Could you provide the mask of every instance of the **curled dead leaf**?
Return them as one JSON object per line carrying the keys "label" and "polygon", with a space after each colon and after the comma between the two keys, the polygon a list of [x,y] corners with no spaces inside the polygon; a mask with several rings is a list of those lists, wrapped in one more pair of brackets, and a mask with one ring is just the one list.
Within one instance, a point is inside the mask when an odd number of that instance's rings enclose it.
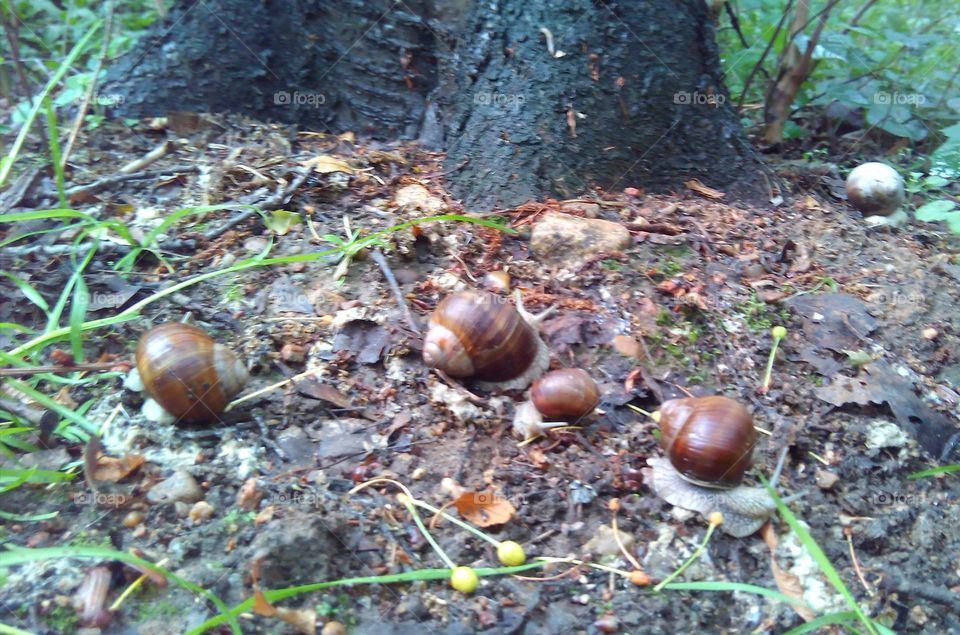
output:
{"label": "curled dead leaf", "polygon": [[515,512],[515,507],[506,499],[491,491],[483,492],[475,492],[469,491],[460,495],[453,503],[459,513],[463,518],[480,527],[487,527],[502,524],[510,520]]}

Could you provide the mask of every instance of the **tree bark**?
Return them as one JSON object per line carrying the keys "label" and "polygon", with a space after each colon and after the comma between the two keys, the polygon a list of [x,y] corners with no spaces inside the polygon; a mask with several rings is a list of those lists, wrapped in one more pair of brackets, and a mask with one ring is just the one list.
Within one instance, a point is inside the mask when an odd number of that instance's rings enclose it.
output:
{"label": "tree bark", "polygon": [[121,114],[139,116],[177,111],[237,111],[331,132],[349,130],[382,139],[417,139],[430,148],[447,150],[450,188],[472,209],[509,206],[550,195],[572,198],[597,185],[610,190],[631,186],[655,190],[679,188],[686,179],[697,178],[709,186],[743,188],[760,162],[744,137],[723,85],[711,16],[702,0],[649,0],[643,3],[578,0],[428,0],[312,3],[305,0],[210,0],[204,3],[182,3],[133,51],[112,68],[105,91],[122,96]]}

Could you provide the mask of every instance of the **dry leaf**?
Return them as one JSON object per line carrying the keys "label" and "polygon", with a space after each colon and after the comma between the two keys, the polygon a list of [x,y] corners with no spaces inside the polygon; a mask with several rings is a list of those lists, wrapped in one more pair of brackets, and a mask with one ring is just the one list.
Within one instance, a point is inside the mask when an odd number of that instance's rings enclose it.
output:
{"label": "dry leaf", "polygon": [[707,198],[713,199],[715,200],[725,198],[725,193],[719,191],[704,185],[698,179],[693,179],[685,182],[685,184],[688,188],[698,193]]}
{"label": "dry leaf", "polygon": [[513,505],[506,499],[491,491],[486,492],[465,492],[456,499],[453,504],[463,518],[480,527],[487,527],[502,524],[510,520],[516,511]]}
{"label": "dry leaf", "polygon": [[440,212],[443,207],[443,201],[430,193],[425,187],[419,184],[409,184],[396,191],[394,202],[396,206],[403,208],[408,208],[418,209],[424,212],[432,214]]}
{"label": "dry leaf", "polygon": [[344,161],[329,155],[319,155],[301,163],[306,167],[312,167],[315,172],[323,174],[338,172],[343,172],[349,174],[353,174],[357,171]]}
{"label": "dry leaf", "polygon": [[98,481],[118,482],[130,474],[138,468],[144,463],[144,456],[128,454],[120,458],[111,457],[102,455],[98,457],[93,472],[93,478]]}
{"label": "dry leaf", "polygon": [[772,574],[780,592],[793,599],[797,600],[801,604],[791,604],[791,606],[804,620],[808,622],[814,619],[815,615],[812,610],[803,605],[803,587],[798,577],[785,571],[778,565],[775,556],[779,540],[769,521],[760,530],[761,536],[771,552],[771,566]]}
{"label": "dry leaf", "polygon": [[643,349],[640,343],[633,337],[626,335],[616,335],[611,342],[616,351],[625,356],[640,359],[644,359]]}

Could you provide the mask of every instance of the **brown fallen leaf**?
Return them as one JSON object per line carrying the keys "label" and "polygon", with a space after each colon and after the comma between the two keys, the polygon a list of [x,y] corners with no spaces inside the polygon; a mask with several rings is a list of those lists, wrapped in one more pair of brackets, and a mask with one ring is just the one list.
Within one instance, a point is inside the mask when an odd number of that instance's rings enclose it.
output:
{"label": "brown fallen leaf", "polygon": [[717,200],[725,197],[725,193],[719,191],[704,185],[698,179],[692,179],[684,183],[689,189],[711,199]]}
{"label": "brown fallen leaf", "polygon": [[515,507],[506,499],[499,496],[494,492],[490,491],[484,492],[476,492],[468,491],[459,496],[453,503],[457,510],[463,518],[480,527],[487,527],[502,524],[510,520],[515,512]]}
{"label": "brown fallen leaf", "polygon": [[791,606],[804,620],[808,622],[814,619],[815,615],[812,610],[803,604],[803,587],[798,577],[785,571],[780,567],[775,558],[776,550],[779,544],[779,540],[771,524],[767,522],[760,530],[760,534],[770,551],[771,555],[771,568],[773,577],[781,593],[790,598],[797,600],[799,604],[791,604]]}
{"label": "brown fallen leaf", "polygon": [[312,168],[316,172],[322,174],[337,172],[341,172],[349,174],[353,174],[357,171],[344,161],[329,155],[318,155],[302,163],[303,166]]}
{"label": "brown fallen leaf", "polygon": [[613,348],[622,355],[639,359],[644,359],[643,347],[636,338],[626,335],[617,335],[612,340]]}
{"label": "brown fallen leaf", "polygon": [[144,457],[139,455],[128,454],[118,458],[102,455],[97,458],[96,466],[93,471],[93,478],[97,481],[117,482],[123,479],[139,468],[145,461]]}
{"label": "brown fallen leaf", "polygon": [[347,396],[332,386],[322,383],[319,379],[314,376],[309,376],[295,383],[295,388],[297,392],[308,397],[329,402],[340,408],[352,408],[352,403]]}

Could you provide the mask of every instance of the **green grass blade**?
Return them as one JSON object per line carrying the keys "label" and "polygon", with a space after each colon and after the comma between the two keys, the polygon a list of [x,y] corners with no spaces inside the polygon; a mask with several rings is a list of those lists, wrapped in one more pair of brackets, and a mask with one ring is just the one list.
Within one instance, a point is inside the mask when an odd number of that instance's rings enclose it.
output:
{"label": "green grass blade", "polygon": [[57,511],[39,514],[25,515],[21,514],[17,514],[0,511],[0,519],[7,520],[13,522],[37,522],[54,518],[60,514]]}
{"label": "green grass blade", "polygon": [[805,603],[774,590],[750,584],[719,581],[701,581],[697,582],[689,582],[669,583],[663,588],[668,590],[707,591],[715,592],[724,591],[732,592],[737,591],[749,593],[769,598],[792,605],[808,608]]}
{"label": "green grass blade", "polygon": [[[59,326],[60,320],[68,300],[72,296],[73,291],[79,280],[81,280],[83,272],[92,260],[96,253],[98,246],[98,241],[95,241],[82,262],[74,269],[59,297],[57,303],[48,316],[47,332],[57,329]],[[70,326],[70,332],[72,337],[74,329]]]}
{"label": "green grass blade", "polygon": [[39,308],[48,316],[50,311],[49,305],[39,292],[31,285],[17,276],[11,273],[0,271],[0,275],[4,276],[11,280],[25,297]]}
{"label": "green grass blade", "polygon": [[53,471],[49,470],[31,469],[0,468],[0,481],[14,481],[20,479],[25,471],[31,472],[25,482],[45,484],[62,482],[73,479],[73,475],[62,472]]}
{"label": "green grass blade", "polygon": [[761,480],[771,495],[781,516],[795,534],[819,567],[826,578],[843,597],[849,606],[870,634],[877,635],[874,622],[866,616],[829,559],[815,540],[787,506],[783,502],[774,489],[761,476]]}
{"label": "green grass blade", "polygon": [[951,464],[928,469],[912,473],[907,476],[908,481],[933,476],[944,473],[951,473],[960,471],[960,464]]}
{"label": "green grass blade", "polygon": [[64,169],[61,163],[62,156],[59,141],[59,134],[57,122],[56,113],[51,101],[48,96],[44,101],[46,107],[48,138],[59,201],[61,207],[67,207],[68,205],[65,189],[65,182]]}
{"label": "green grass blade", "polygon": [[86,32],[66,56],[41,91],[31,110],[25,120],[8,154],[0,164],[0,186],[5,185],[22,147],[43,102],[68,71],[94,35],[101,26],[101,21],[96,21]]}
{"label": "green grass blade", "polygon": [[782,635],[800,635],[817,631],[820,628],[831,625],[841,625],[859,621],[857,614],[852,611],[833,613],[819,617],[811,621],[801,625],[786,632]]}
{"label": "green grass blade", "polygon": [[83,338],[82,327],[87,311],[89,304],[89,293],[85,282],[82,277],[78,277],[74,290],[69,319],[71,348],[74,360],[78,363],[82,363],[83,359]]}
{"label": "green grass blade", "polygon": [[79,546],[40,548],[13,548],[9,546],[7,550],[0,552],[0,567],[9,567],[41,560],[57,558],[82,558],[115,560],[138,565],[160,574],[182,587],[206,598],[218,608],[224,620],[218,623],[228,622],[232,631],[237,635],[243,635],[235,615],[229,613],[228,609],[222,600],[213,593],[174,574],[170,571],[151,562],[124,552],[96,546]]}
{"label": "green grass blade", "polygon": [[4,624],[0,623],[0,634],[7,635],[36,635],[35,633],[28,631],[23,630]]}
{"label": "green grass blade", "polygon": [[58,218],[63,219],[71,218],[84,220],[93,223],[97,223],[96,219],[86,213],[68,208],[62,208],[60,209],[36,210],[6,214],[0,214],[0,223],[14,223],[26,221],[41,220]]}
{"label": "green grass blade", "polygon": [[41,405],[57,413],[63,418],[76,424],[89,434],[97,434],[97,426],[92,423],[84,417],[69,409],[22,381],[14,379],[8,379],[9,385],[22,392]]}

